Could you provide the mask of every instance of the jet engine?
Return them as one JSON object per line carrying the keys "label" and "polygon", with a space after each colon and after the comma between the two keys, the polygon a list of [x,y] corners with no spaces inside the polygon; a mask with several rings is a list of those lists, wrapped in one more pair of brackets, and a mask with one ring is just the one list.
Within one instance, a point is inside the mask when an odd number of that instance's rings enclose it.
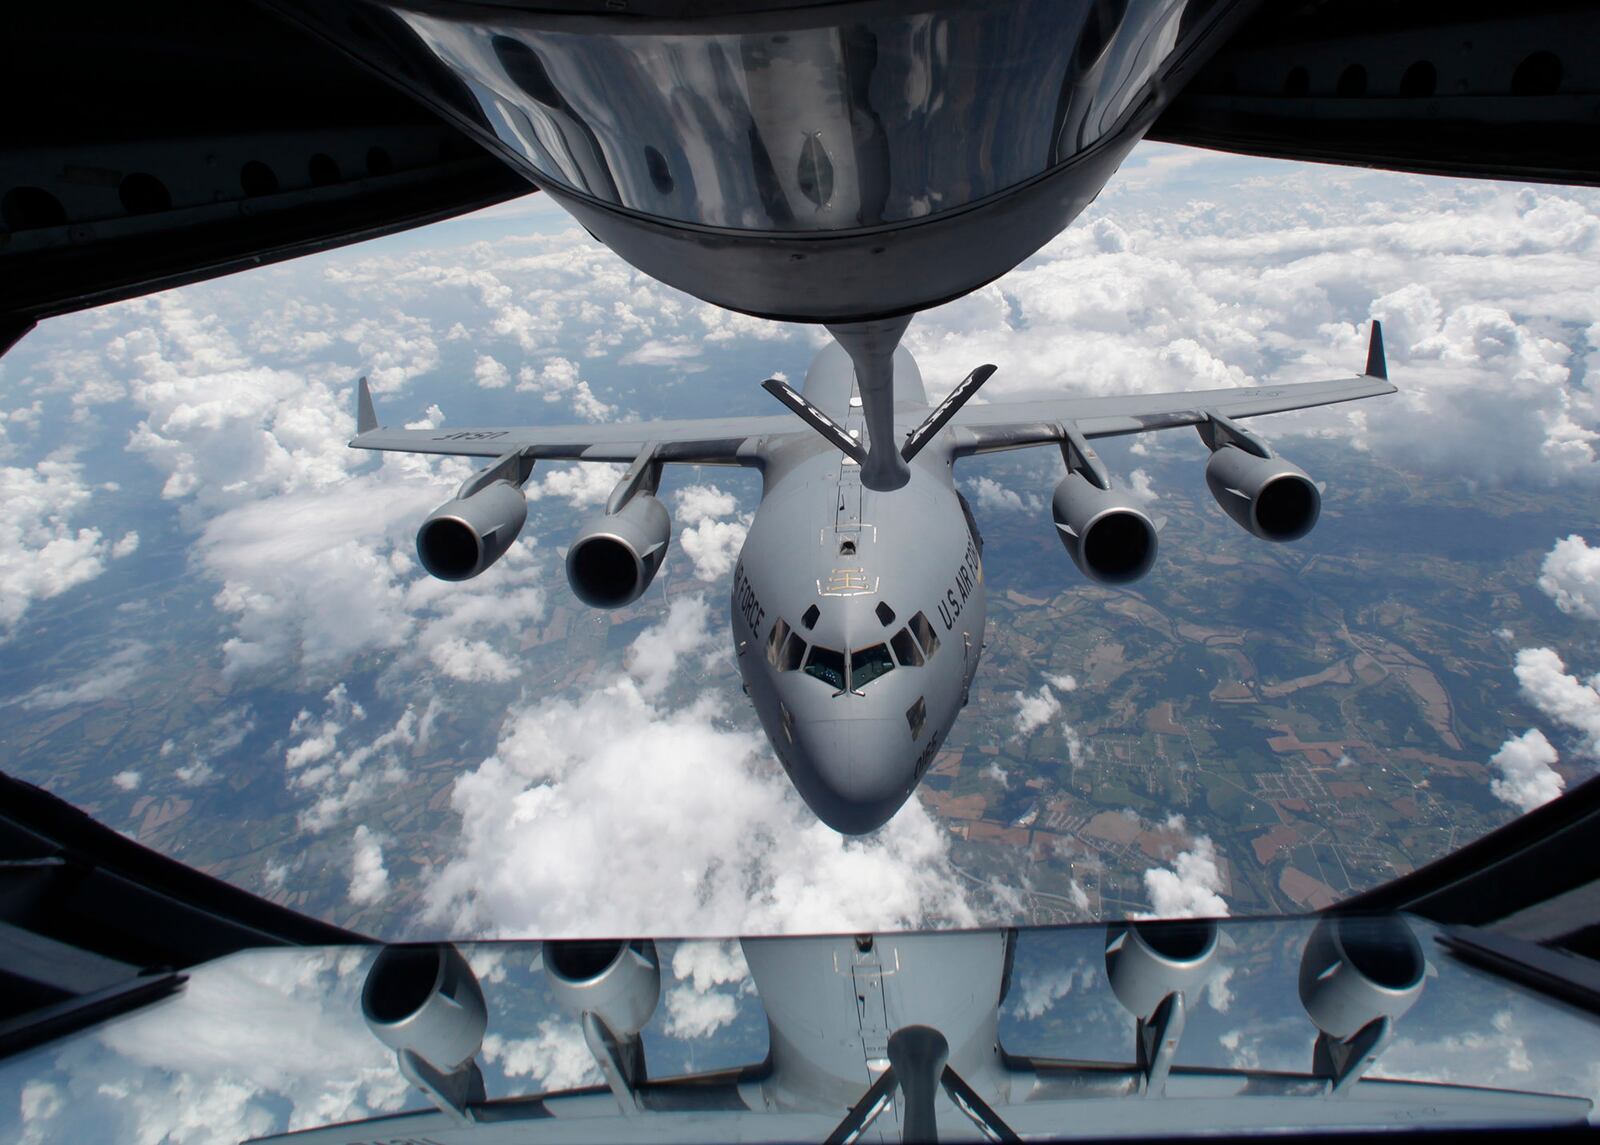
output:
{"label": "jet engine", "polygon": [[1216,502],[1237,524],[1259,538],[1276,542],[1294,541],[1308,534],[1317,522],[1320,511],[1320,494],[1305,471],[1277,455],[1263,457],[1232,444],[1224,444],[1213,451],[1206,467],[1206,482]]}
{"label": "jet engine", "polygon": [[450,944],[428,945],[392,945],[381,950],[364,983],[361,1003],[364,1020],[375,1037],[401,1055],[412,1054],[443,1076],[466,1068],[481,1047],[487,1024],[485,1000],[475,976],[459,951]]}
{"label": "jet engine", "polygon": [[419,560],[428,573],[442,580],[462,581],[479,575],[503,555],[516,538],[527,518],[526,496],[509,480],[497,480],[489,483],[466,497],[453,499],[438,508],[424,521],[417,534],[417,549]]}
{"label": "jet engine", "polygon": [[1101,488],[1076,471],[1067,473],[1053,492],[1052,512],[1060,538],[1077,567],[1092,580],[1106,584],[1125,584],[1144,576],[1153,565],[1157,550],[1157,531],[1152,519],[1111,490]]}
{"label": "jet engine", "polygon": [[587,523],[569,549],[566,560],[567,577],[574,594],[588,606],[600,608],[620,608],[640,598],[666,558],[672,522],[666,508],[656,497],[642,492],[630,498],[617,512],[603,514]]}
{"label": "jet engine", "polygon": [[1378,1018],[1398,1019],[1410,1009],[1422,992],[1426,969],[1425,957],[1408,925],[1396,916],[1372,918],[1336,917],[1322,920],[1309,938],[1299,971],[1299,994],[1305,1008],[1315,1025],[1333,1040],[1347,1040]]}
{"label": "jet engine", "polygon": [[1220,928],[1214,920],[1176,920],[1115,925],[1107,931],[1106,964],[1109,983],[1120,1003],[1137,1018],[1148,1020],[1166,996],[1179,992],[1193,993],[1208,983],[1220,968],[1216,963]]}
{"label": "jet engine", "polygon": [[608,1030],[619,1039],[631,1039],[647,1024],[657,1007],[660,993],[660,968],[654,944],[649,939],[635,942],[570,940],[543,943],[543,963],[548,985],[558,1004],[575,1018],[589,1013],[601,1019]]}

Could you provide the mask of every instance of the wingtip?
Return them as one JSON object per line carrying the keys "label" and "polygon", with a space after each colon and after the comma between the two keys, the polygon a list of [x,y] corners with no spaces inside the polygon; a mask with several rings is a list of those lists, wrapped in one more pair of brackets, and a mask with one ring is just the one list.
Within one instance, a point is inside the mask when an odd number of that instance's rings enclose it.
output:
{"label": "wingtip", "polygon": [[358,436],[379,428],[378,421],[367,378],[363,375],[358,382],[358,399],[357,424]]}
{"label": "wingtip", "polygon": [[1388,380],[1385,351],[1383,342],[1381,322],[1376,319],[1372,319],[1368,357],[1365,372],[1367,376]]}

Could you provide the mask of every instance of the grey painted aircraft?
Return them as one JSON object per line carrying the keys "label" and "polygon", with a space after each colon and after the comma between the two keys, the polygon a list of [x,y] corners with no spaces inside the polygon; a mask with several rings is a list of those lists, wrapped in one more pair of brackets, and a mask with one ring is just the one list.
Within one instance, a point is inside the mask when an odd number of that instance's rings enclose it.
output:
{"label": "grey painted aircraft", "polygon": [[[1234,924],[1203,921],[1110,924],[1104,931],[1104,979],[1133,1026],[1132,1063],[1028,1057],[1006,1051],[999,1031],[1017,946],[1016,930],[743,939],[743,955],[767,1025],[767,1059],[716,1072],[656,1078],[649,1072],[642,1034],[659,1005],[661,968],[654,942],[545,942],[538,956],[552,1005],[577,1025],[605,1085],[519,1097],[490,1097],[477,1058],[489,1021],[485,995],[462,953],[450,945],[398,946],[380,952],[368,973],[360,1006],[369,1031],[396,1054],[401,1072],[436,1108],[286,1134],[272,1140],[300,1145],[493,1145],[536,1142],[895,1141],[1062,1139],[1303,1129],[1582,1124],[1592,1107],[1585,1097],[1366,1076],[1424,990],[1429,968],[1412,922],[1393,916]],[[1282,983],[1283,1008],[1271,1017],[1291,1025],[1295,980],[1307,1025],[1308,1072],[1204,1066],[1178,1063],[1188,1016],[1224,966],[1222,930],[1233,924],[1243,933],[1274,925],[1269,941],[1254,940],[1246,977]],[[1088,978],[1063,1007],[1092,1008]],[[1471,996],[1457,987],[1445,996],[1470,1009]],[[1033,943],[1071,932],[1030,933]],[[1050,952],[1066,959],[1065,942]]]}
{"label": "grey painted aircraft", "polygon": [[866,437],[852,356],[836,341],[817,354],[800,394],[775,380],[765,386],[801,417],[777,416],[503,429],[382,430],[363,378],[354,447],[495,458],[422,524],[416,544],[424,569],[448,581],[477,576],[508,550],[527,518],[522,486],[544,458],[630,463],[600,514],[583,527],[566,554],[566,576],[578,598],[596,608],[618,608],[639,599],[666,558],[672,524],[657,494],[663,464],[747,465],[763,472],[762,500],[733,573],[733,641],[744,686],[789,778],[818,818],[840,833],[867,833],[885,823],[909,798],[966,701],[984,644],[984,569],[978,525],[951,475],[960,456],[1039,445],[1058,445],[1068,466],[1050,505],[1062,543],[1085,575],[1104,584],[1125,584],[1149,572],[1158,545],[1155,524],[1112,481],[1089,442],[1095,438],[1194,424],[1212,451],[1205,480],[1229,517],[1266,541],[1292,541],[1314,527],[1321,501],[1311,479],[1233,419],[1390,393],[1380,327],[1374,320],[1365,373],[1335,381],[1181,393],[965,405],[995,368],[982,365],[930,410],[918,366],[893,332],[894,458],[906,468],[904,486],[875,490],[865,478],[882,447]]}
{"label": "grey painted aircraft", "polygon": [[[981,537],[969,505],[953,484],[953,464],[964,456],[1037,445],[1058,445],[1069,470],[1053,492],[1052,513],[1061,541],[1083,574],[1100,583],[1125,584],[1147,573],[1157,554],[1157,526],[1112,480],[1090,444],[1095,438],[1194,425],[1212,452],[1205,472],[1211,492],[1231,518],[1258,537],[1281,542],[1304,536],[1316,523],[1321,498],[1310,478],[1233,419],[1390,393],[1379,324],[1373,323],[1367,366],[1361,375],[1332,381],[1164,394],[967,405],[994,367],[978,368],[931,410],[916,363],[898,340],[905,323],[897,322],[881,364],[832,342],[815,357],[800,393],[775,380],[764,385],[801,419],[784,415],[590,426],[393,430],[381,428],[363,378],[354,448],[496,458],[423,522],[417,537],[418,558],[430,574],[450,581],[475,577],[505,553],[526,520],[523,486],[538,460],[626,462],[629,466],[599,515],[582,528],[565,558],[568,580],[577,598],[594,607],[619,608],[640,598],[666,559],[672,523],[656,494],[663,464],[752,466],[763,474],[763,496],[732,577],[732,634],[740,672],[768,738],[798,792],[822,821],[843,833],[867,833],[886,823],[910,796],[965,703],[983,650],[986,604]],[[865,366],[893,378],[893,439],[874,438],[863,420],[858,380]],[[890,452],[905,478],[873,482],[874,456]]]}

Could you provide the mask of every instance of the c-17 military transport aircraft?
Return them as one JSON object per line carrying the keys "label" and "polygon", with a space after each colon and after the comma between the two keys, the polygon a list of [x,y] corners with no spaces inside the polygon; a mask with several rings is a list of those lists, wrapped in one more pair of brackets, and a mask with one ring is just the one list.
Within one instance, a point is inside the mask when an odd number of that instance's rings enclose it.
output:
{"label": "c-17 military transport aircraft", "polygon": [[[1321,498],[1310,478],[1234,420],[1390,393],[1379,322],[1373,321],[1366,370],[1353,378],[1284,386],[968,405],[995,367],[980,366],[930,411],[917,364],[899,341],[901,319],[874,355],[857,337],[831,343],[815,357],[800,393],[773,379],[763,384],[803,422],[787,415],[626,423],[596,426],[395,430],[380,428],[364,378],[360,384],[356,448],[496,458],[423,522],[416,542],[425,570],[447,581],[474,578],[505,553],[527,519],[523,486],[538,459],[630,463],[600,514],[584,526],[569,548],[565,567],[573,593],[590,606],[616,609],[640,598],[664,562],[670,538],[670,514],[656,495],[663,464],[742,465],[761,470],[764,493],[732,578],[732,633],[740,672],[769,740],[797,790],[820,819],[843,834],[867,833],[887,822],[911,795],[967,700],[983,647],[986,606],[981,537],[970,507],[953,482],[953,463],[971,454],[1057,444],[1068,467],[1051,500],[1057,533],[1079,570],[1098,583],[1127,584],[1150,570],[1157,551],[1157,529],[1149,516],[1115,486],[1089,442],[1097,438],[1194,425],[1212,452],[1206,471],[1208,487],[1228,516],[1255,536],[1280,543],[1304,536],[1317,521]],[[892,381],[893,440],[875,440],[863,410],[863,381]]]}

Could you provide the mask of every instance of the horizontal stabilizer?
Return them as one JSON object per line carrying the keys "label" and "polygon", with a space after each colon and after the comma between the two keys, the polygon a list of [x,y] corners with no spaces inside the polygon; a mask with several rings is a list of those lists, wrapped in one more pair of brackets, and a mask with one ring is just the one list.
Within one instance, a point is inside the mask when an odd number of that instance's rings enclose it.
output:
{"label": "horizontal stabilizer", "polygon": [[866,451],[860,442],[850,436],[848,432],[828,415],[787,384],[776,379],[767,379],[761,386],[787,407],[832,445],[858,464],[865,463]]}
{"label": "horizontal stabilizer", "polygon": [[944,427],[966,403],[996,371],[997,367],[991,363],[976,368],[959,384],[952,391],[916,430],[910,433],[901,451],[902,459],[909,463]]}
{"label": "horizontal stabilizer", "polygon": [[358,390],[357,433],[362,434],[377,429],[379,425],[367,378],[363,375],[358,381]]}
{"label": "horizontal stabilizer", "polygon": [[1365,372],[1369,376],[1387,380],[1387,371],[1385,350],[1382,335],[1381,321],[1374,319],[1371,325],[1368,357]]}

